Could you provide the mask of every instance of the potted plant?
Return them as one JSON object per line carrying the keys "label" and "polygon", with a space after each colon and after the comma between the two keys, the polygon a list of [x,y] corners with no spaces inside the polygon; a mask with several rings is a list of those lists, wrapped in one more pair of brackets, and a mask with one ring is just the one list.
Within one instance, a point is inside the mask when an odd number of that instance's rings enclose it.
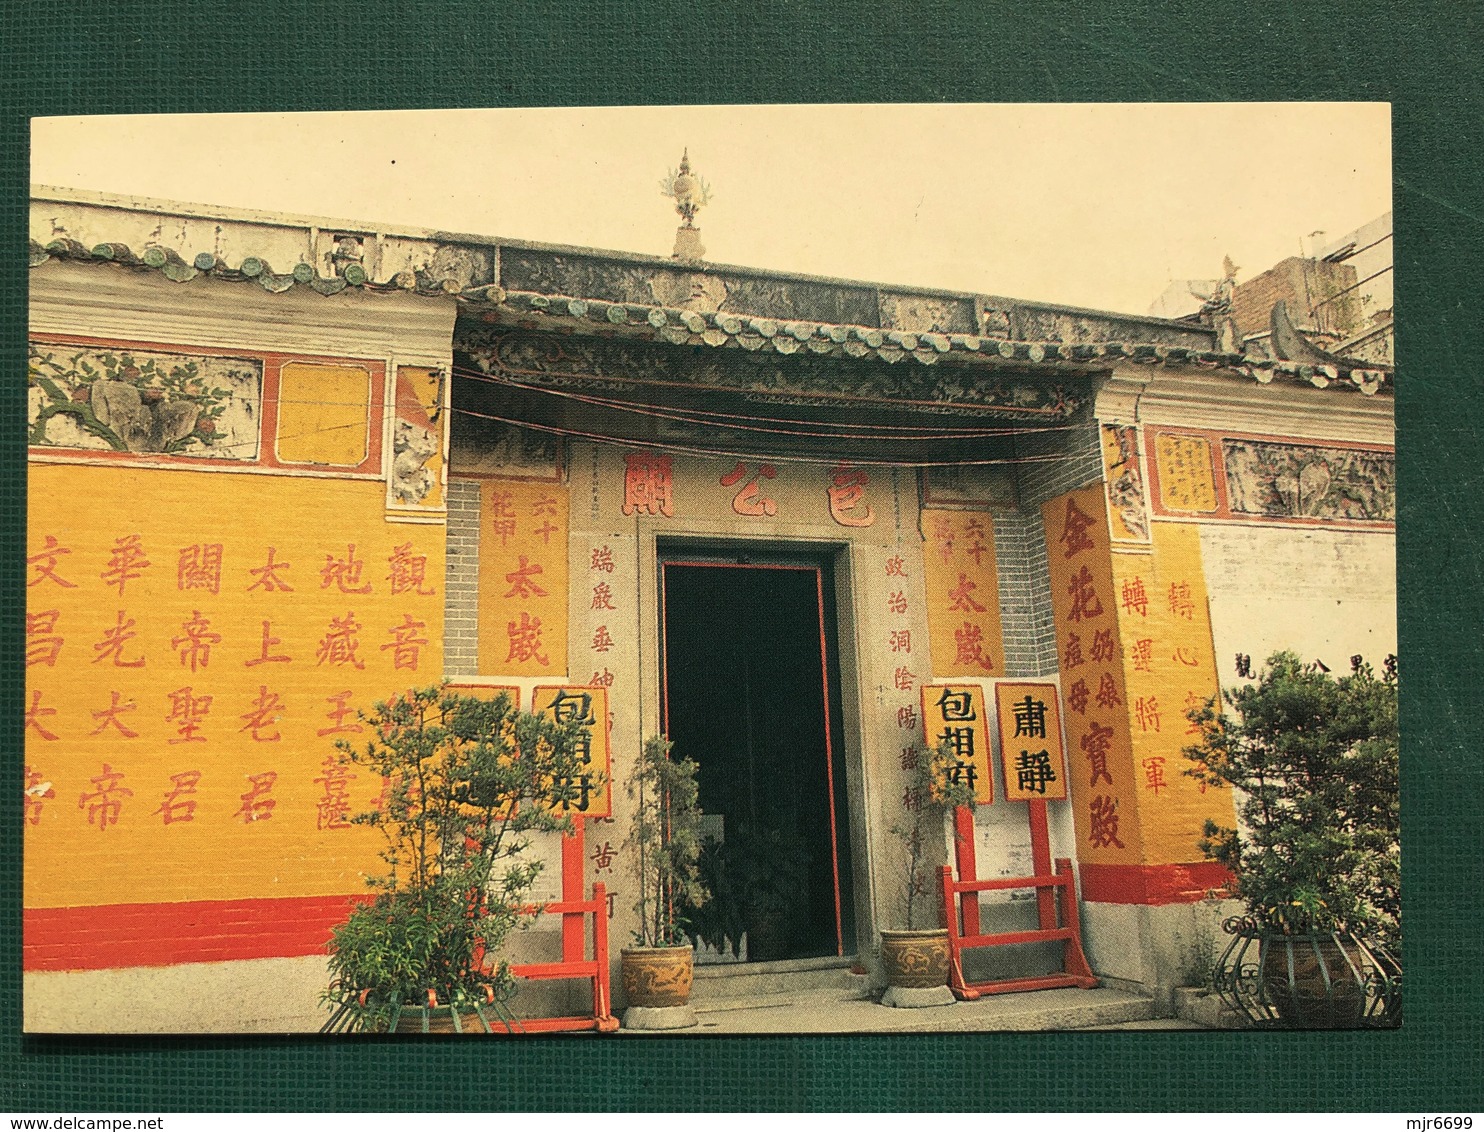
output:
{"label": "potted plant", "polygon": [[699,860],[700,877],[710,897],[702,907],[685,909],[687,935],[720,953],[729,949],[734,957],[763,962],[781,958],[798,927],[802,907],[799,897],[810,881],[808,847],[797,833],[740,823],[728,831],[724,840],[704,838]]}
{"label": "potted plant", "polygon": [[[942,827],[945,812],[960,806],[974,807],[974,788],[951,773],[955,762],[947,742],[930,749],[917,748],[912,763],[908,796],[914,800],[906,821],[893,825],[890,831],[901,844],[901,905],[905,927],[881,930],[881,959],[888,986],[882,1003],[899,1006],[945,1005],[955,1000],[947,988],[949,955],[947,927],[939,924],[934,897],[937,860],[929,853],[928,835]],[[934,927],[925,926],[930,918]]]}
{"label": "potted plant", "polygon": [[375,897],[357,905],[333,933],[329,947],[332,984],[324,998],[335,1012],[325,1029],[491,1031],[498,1022],[509,1028],[505,1005],[515,986],[506,961],[493,962],[509,933],[532,914],[525,905],[542,865],[523,856],[532,834],[570,830],[566,808],[576,801],[582,727],[515,710],[507,694],[488,701],[434,686],[397,695],[360,716],[371,738],[358,746],[336,741],[342,764],[364,768],[383,781],[383,792],[373,808],[350,819],[380,831],[385,872],[367,877]]}
{"label": "potted plant", "polygon": [[1218,987],[1224,998],[1255,1024],[1310,1028],[1351,1027],[1368,1023],[1394,1025],[1400,1022],[1400,944],[1397,684],[1394,658],[1388,658],[1381,678],[1357,655],[1349,675],[1336,678],[1318,664],[1305,665],[1292,651],[1272,654],[1255,682],[1223,693],[1230,713],[1219,710],[1215,698],[1189,714],[1201,740],[1185,750],[1193,765],[1186,773],[1207,785],[1236,787],[1238,825],[1232,829],[1207,820],[1200,848],[1232,873],[1234,894],[1246,903],[1246,915],[1226,922],[1233,939],[1218,965]]}
{"label": "potted plant", "polygon": [[621,950],[621,983],[629,1005],[622,1024],[627,1028],[672,1029],[696,1024],[689,1000],[693,974],[693,947],[682,929],[685,910],[703,905],[709,896],[700,879],[701,820],[694,760],[672,758],[672,744],[662,736],[646,740],[628,790],[637,803],[627,844],[636,851],[639,897],[633,908],[640,924],[634,935],[636,946]]}

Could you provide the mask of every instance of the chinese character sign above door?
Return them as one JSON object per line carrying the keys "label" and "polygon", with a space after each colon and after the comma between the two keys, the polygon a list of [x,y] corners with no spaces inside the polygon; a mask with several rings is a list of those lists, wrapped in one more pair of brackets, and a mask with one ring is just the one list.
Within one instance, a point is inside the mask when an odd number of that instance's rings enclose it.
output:
{"label": "chinese character sign above door", "polygon": [[1005,772],[1006,796],[1010,801],[1064,800],[1067,796],[1064,750],[1056,685],[1049,683],[1000,683],[995,689],[1000,746]]}
{"label": "chinese character sign above door", "polygon": [[610,735],[607,687],[535,687],[532,703],[532,712],[550,717],[557,724],[576,722],[586,728],[586,734],[579,743],[578,751],[583,770],[572,782],[558,784],[570,789],[562,808],[573,817],[606,818],[612,815],[611,802]]}
{"label": "chinese character sign above door", "polygon": [[991,804],[994,798],[988,722],[982,688],[976,685],[923,685],[920,690],[925,737],[930,748],[947,743],[951,760],[949,776],[952,781],[966,784],[973,788],[976,806]]}
{"label": "chinese character sign above door", "polygon": [[924,580],[934,675],[941,677],[983,677],[1003,672],[1002,633],[992,522],[989,513],[926,509],[922,513]]}

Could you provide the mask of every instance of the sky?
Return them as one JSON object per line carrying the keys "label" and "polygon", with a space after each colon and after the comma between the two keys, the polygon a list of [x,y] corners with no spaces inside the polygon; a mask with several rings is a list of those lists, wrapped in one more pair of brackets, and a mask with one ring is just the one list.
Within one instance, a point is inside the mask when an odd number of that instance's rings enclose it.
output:
{"label": "sky", "polygon": [[1311,253],[1391,209],[1390,110],[1382,103],[758,106],[526,109],[43,118],[32,122],[32,182],[126,194],[669,256],[679,218],[659,186],[686,150],[712,196],[697,218],[708,262],[1013,297],[1142,314],[1173,280],[1215,278],[1230,254],[1243,281],[1288,256]]}

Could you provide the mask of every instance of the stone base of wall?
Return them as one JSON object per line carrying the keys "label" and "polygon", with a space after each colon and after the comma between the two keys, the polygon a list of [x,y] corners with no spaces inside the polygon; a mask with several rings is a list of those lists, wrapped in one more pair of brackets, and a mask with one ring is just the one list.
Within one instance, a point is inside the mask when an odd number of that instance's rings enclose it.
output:
{"label": "stone base of wall", "polygon": [[1175,989],[1173,999],[1174,1017],[1211,1029],[1242,1029],[1249,1028],[1245,1019],[1234,1010],[1227,1007],[1216,993],[1202,988],[1182,987]]}
{"label": "stone base of wall", "polygon": [[26,972],[24,976],[24,1030],[29,1033],[297,1033],[317,1031],[330,1017],[318,1000],[330,980],[324,956],[301,957],[64,972]]}
{"label": "stone base of wall", "polygon": [[[330,980],[326,957],[312,956],[59,972],[33,971],[24,973],[24,1031],[28,1033],[110,1034],[265,1033],[315,1033],[330,1019],[330,1010],[319,1002]],[[584,980],[521,983],[511,1007],[517,1017],[583,1015],[591,1006],[590,983]],[[557,933],[534,933],[530,953],[511,956],[517,961],[553,958]]]}
{"label": "stone base of wall", "polygon": [[1234,901],[1204,901],[1153,906],[1084,902],[1081,906],[1084,948],[1095,974],[1153,997],[1158,1016],[1175,1016],[1175,989],[1200,984],[1229,941],[1220,928],[1223,918],[1239,913],[1242,905]]}

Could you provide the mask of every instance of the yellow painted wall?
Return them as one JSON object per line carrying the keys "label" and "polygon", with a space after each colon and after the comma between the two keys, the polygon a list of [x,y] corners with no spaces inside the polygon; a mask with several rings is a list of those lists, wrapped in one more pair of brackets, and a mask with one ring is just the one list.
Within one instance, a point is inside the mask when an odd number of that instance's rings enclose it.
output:
{"label": "yellow painted wall", "polygon": [[1116,550],[1110,545],[1104,491],[1097,484],[1049,501],[1044,508],[1075,823],[1080,859],[1097,863],[1138,864],[1188,863],[1204,859],[1196,844],[1207,816],[1228,825],[1233,819],[1230,792],[1202,788],[1183,774],[1188,764],[1181,749],[1193,739],[1185,712],[1217,691],[1217,679],[1198,528],[1187,524],[1153,523],[1150,550]]}
{"label": "yellow painted wall", "polygon": [[[29,907],[335,894],[361,891],[379,839],[360,827],[341,828],[324,768],[337,726],[355,726],[353,710],[401,688],[437,682],[442,670],[444,546],[442,526],[387,523],[384,482],[35,463],[29,471],[27,706],[38,727],[27,727],[25,759],[34,788],[25,831],[25,899]],[[381,788],[361,773],[344,787],[348,812],[366,809]],[[200,772],[195,790],[164,808],[175,777]],[[276,775],[270,791],[253,799],[253,776]],[[121,569],[132,545],[145,565]],[[123,777],[102,782],[105,765]],[[280,571],[264,573],[271,551]]]}
{"label": "yellow painted wall", "polygon": [[1152,525],[1153,554],[1113,553],[1113,577],[1124,646],[1124,677],[1136,792],[1141,816],[1146,863],[1171,863],[1203,860],[1196,844],[1206,817],[1230,826],[1233,816],[1230,791],[1203,788],[1183,773],[1190,764],[1181,750],[1196,738],[1185,712],[1217,693],[1217,678],[1198,526],[1155,521]]}

